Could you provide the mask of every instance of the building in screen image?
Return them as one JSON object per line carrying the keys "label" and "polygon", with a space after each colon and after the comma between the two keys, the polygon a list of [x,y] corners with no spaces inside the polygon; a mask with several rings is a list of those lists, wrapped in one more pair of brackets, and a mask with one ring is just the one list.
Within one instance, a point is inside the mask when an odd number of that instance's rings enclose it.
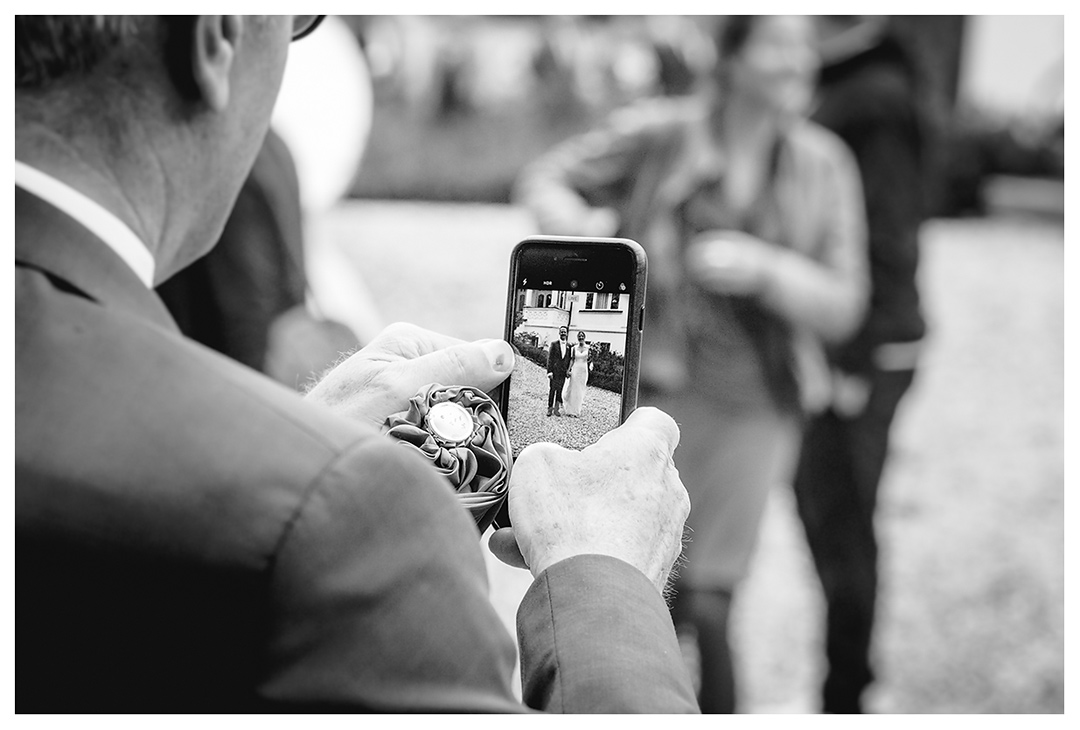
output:
{"label": "building in screen image", "polygon": [[586,331],[589,344],[598,344],[601,350],[620,355],[624,355],[627,329],[629,297],[627,293],[616,291],[568,291],[524,289],[518,291],[517,311],[520,317],[520,323],[514,330],[515,337],[536,335],[534,345],[544,347],[558,339],[559,327],[568,327],[570,342],[576,342],[577,331]]}

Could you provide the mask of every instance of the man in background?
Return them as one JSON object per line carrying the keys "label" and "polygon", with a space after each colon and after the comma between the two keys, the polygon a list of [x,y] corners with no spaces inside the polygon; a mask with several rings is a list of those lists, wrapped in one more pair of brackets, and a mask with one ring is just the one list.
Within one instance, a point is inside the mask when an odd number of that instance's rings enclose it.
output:
{"label": "man in background", "polygon": [[[15,452],[17,661],[16,708],[18,712],[521,711],[510,686],[515,650],[489,600],[476,526],[425,459],[382,438],[376,428],[432,381],[493,389],[514,369],[513,349],[501,339],[464,343],[407,325],[392,326],[332,371],[304,397],[182,336],[153,288],[205,254],[216,240],[264,139],[291,42],[311,33],[321,16],[16,16],[15,149]],[[673,420],[655,409],[640,409],[600,444],[578,453],[540,444],[520,454],[508,504],[514,527],[494,534],[489,543],[500,558],[529,568],[536,578],[518,613],[523,698],[527,707],[561,712],[671,712],[697,709],[661,592],[680,549],[688,500],[670,460],[679,436]],[[603,463],[626,463],[631,478],[608,479]]]}

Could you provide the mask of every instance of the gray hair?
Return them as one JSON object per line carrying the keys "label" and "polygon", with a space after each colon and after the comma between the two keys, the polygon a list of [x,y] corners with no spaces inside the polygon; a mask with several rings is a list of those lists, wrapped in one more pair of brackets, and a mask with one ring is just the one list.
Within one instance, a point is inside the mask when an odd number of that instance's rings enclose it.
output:
{"label": "gray hair", "polygon": [[107,15],[28,16],[16,15],[15,20],[15,89],[40,90],[62,78],[83,75],[91,71],[118,49],[132,41],[140,32],[142,16]]}

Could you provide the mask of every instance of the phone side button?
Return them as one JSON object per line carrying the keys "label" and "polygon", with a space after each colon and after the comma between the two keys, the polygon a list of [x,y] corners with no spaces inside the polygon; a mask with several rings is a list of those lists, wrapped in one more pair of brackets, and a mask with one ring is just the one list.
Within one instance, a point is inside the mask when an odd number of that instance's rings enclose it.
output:
{"label": "phone side button", "polygon": [[640,307],[639,316],[639,320],[638,327],[639,331],[643,331],[644,315],[645,309],[644,305]]}

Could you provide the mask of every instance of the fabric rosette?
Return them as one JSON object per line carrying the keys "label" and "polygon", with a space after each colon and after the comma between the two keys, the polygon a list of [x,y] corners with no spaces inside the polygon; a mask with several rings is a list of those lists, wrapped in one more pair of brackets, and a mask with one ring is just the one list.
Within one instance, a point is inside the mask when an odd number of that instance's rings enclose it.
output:
{"label": "fabric rosette", "polygon": [[482,391],[466,386],[446,386],[432,384],[423,388],[411,399],[407,410],[389,416],[384,423],[384,432],[411,448],[415,448],[429,460],[438,472],[446,477],[457,494],[460,502],[473,516],[482,535],[505,502],[512,462],[509,434],[497,404]]}

